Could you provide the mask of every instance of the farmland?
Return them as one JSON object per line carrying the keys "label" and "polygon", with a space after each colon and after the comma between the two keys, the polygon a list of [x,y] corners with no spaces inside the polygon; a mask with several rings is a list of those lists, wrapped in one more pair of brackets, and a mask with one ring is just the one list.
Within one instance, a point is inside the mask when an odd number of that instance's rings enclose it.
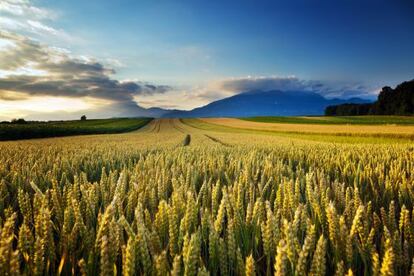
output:
{"label": "farmland", "polygon": [[410,138],[414,136],[414,125],[342,125],[308,124],[286,123],[264,123],[228,118],[210,118],[206,119],[196,119],[207,123],[230,127],[230,128],[254,130],[261,131],[297,133],[308,133],[334,135],[355,136],[394,136]]}
{"label": "farmland", "polygon": [[27,139],[51,137],[92,134],[99,134],[122,133],[138,129],[148,123],[151,119],[139,118],[136,119],[122,118],[120,119],[108,119],[79,121],[61,121],[39,122],[29,122],[21,124],[5,123],[0,123],[0,140],[12,140]]}
{"label": "farmland", "polygon": [[309,124],[329,124],[333,125],[342,124],[371,125],[397,124],[400,125],[414,125],[414,116],[369,116],[313,116],[285,117],[269,116],[241,118],[248,121],[256,122],[277,123],[286,123]]}
{"label": "farmland", "polygon": [[[264,123],[232,118],[204,118],[200,119],[185,119],[184,123],[197,129],[224,132],[232,132],[261,135],[270,135],[280,137],[286,137],[294,139],[298,139],[328,142],[335,142],[357,144],[363,143],[374,144],[383,143],[387,144],[404,143],[411,143],[414,139],[414,125],[402,124],[404,125],[371,125],[335,124],[333,125],[309,123]],[[298,117],[302,120],[307,120],[303,117]]]}
{"label": "farmland", "polygon": [[414,125],[332,125],[252,122],[234,119],[161,119],[152,121],[136,131],[113,135],[94,135],[0,142],[0,227],[0,274],[30,275],[53,274],[111,275],[115,274],[130,275],[335,275],[406,275],[413,272],[414,242],[414,148],[412,140]]}

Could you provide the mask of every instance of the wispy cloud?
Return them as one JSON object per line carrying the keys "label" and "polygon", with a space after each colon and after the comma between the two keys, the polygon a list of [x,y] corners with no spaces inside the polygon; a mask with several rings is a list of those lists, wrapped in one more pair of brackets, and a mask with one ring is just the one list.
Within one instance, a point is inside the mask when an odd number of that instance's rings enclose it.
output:
{"label": "wispy cloud", "polygon": [[58,18],[58,13],[52,10],[33,5],[31,1],[27,0],[2,0],[0,3],[0,24],[4,30],[19,32],[45,37],[53,36],[68,41],[73,38],[63,30],[52,27],[47,23]]}
{"label": "wispy cloud", "polygon": [[16,16],[26,17],[39,19],[52,18],[56,18],[56,13],[48,9],[34,6],[29,0],[3,0],[0,3],[0,12]]}

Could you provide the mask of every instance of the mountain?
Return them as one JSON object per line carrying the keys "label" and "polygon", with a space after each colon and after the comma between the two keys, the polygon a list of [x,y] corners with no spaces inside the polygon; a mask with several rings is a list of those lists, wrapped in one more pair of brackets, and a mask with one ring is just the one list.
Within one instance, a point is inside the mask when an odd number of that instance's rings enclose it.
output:
{"label": "mountain", "polygon": [[342,99],[328,99],[314,92],[300,91],[278,91],[280,90],[266,91],[257,90],[253,91],[245,92],[230,97],[215,101],[204,106],[188,111],[174,111],[163,114],[162,117],[180,118],[187,117],[240,117],[263,116],[288,116],[311,115],[323,115],[326,107],[330,105],[336,105],[346,103],[367,103],[371,101],[358,98]]}
{"label": "mountain", "polygon": [[146,116],[149,117],[158,118],[163,116],[168,113],[176,111],[177,110],[169,110],[156,107],[150,107],[152,108],[145,109]]}

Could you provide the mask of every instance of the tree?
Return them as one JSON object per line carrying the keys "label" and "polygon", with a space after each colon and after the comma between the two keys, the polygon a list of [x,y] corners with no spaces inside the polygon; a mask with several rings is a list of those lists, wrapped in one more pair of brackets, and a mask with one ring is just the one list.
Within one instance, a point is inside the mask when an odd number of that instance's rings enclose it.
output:
{"label": "tree", "polygon": [[328,106],[325,110],[325,115],[334,116],[370,115],[414,115],[414,80],[410,81],[401,83],[394,89],[387,86],[382,88],[381,92],[379,93],[377,101],[371,104],[345,104],[333,106]]}
{"label": "tree", "polygon": [[87,119],[86,115],[82,115],[81,117],[81,121],[86,121]]}
{"label": "tree", "polygon": [[22,118],[18,118],[20,119],[13,119],[12,118],[11,123],[16,124],[24,124],[28,123]]}

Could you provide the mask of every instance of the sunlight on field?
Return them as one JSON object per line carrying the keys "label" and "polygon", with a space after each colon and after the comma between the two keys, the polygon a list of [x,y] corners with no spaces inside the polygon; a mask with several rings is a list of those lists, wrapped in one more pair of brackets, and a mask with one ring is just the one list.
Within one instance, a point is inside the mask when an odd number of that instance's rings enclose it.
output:
{"label": "sunlight on field", "polygon": [[257,122],[274,123],[284,123],[307,124],[313,124],[336,125],[414,125],[414,116],[378,115],[366,115],[362,116],[263,116],[255,117],[239,118],[247,121]]}
{"label": "sunlight on field", "polygon": [[[414,149],[412,143],[354,144],[304,140],[293,136],[255,134],[232,129],[224,126],[253,127],[250,123],[232,119],[218,119],[194,120],[200,124],[214,122],[223,125],[206,124],[211,129],[192,126],[192,120],[164,119],[152,121],[137,131],[122,134],[94,135],[9,142],[0,142],[0,193],[2,197],[0,212],[2,262],[10,265],[0,267],[2,274],[65,274],[112,275],[117,272],[126,275],[249,275],[253,271],[260,275],[283,271],[298,275],[312,274],[317,275],[345,274],[349,270],[358,275],[375,271],[391,271],[389,258],[393,258],[392,266],[402,274],[409,274],[414,240],[413,198],[414,194]],[[380,127],[345,128],[341,127],[326,128],[327,133],[350,130],[363,133],[368,129],[379,131]],[[314,126],[300,126],[301,131],[315,131]],[[391,134],[406,128],[385,128]],[[288,131],[294,127],[288,125],[283,129]]]}
{"label": "sunlight on field", "polygon": [[414,126],[396,125],[342,125],[306,124],[273,123],[267,123],[247,121],[238,119],[228,118],[202,118],[201,120],[211,124],[213,124],[235,128],[258,130],[283,132],[302,133],[311,133],[343,135],[364,135],[371,135],[375,136],[388,135],[414,137]]}

